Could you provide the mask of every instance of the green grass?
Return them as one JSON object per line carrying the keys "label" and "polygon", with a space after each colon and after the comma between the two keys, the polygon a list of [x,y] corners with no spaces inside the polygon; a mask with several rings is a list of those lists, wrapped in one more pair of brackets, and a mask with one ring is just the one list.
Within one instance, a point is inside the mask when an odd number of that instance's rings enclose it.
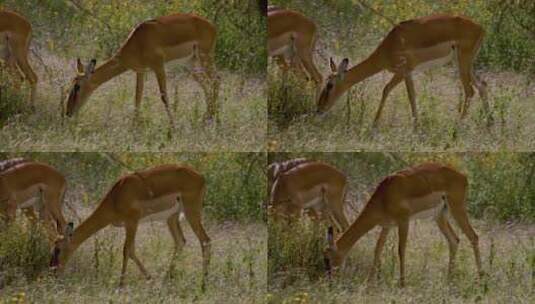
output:
{"label": "green grass", "polygon": [[[97,90],[82,109],[76,118],[62,121],[60,111],[61,90],[68,87],[75,71],[65,59],[46,55],[44,60],[52,73],[48,74],[36,63],[37,73],[41,76],[36,103],[36,110],[32,113],[28,108],[28,104],[19,102],[18,106],[23,111],[8,118],[0,127],[1,150],[18,151],[211,151],[219,150],[234,151],[260,151],[264,145],[266,129],[266,98],[263,78],[240,75],[221,71],[222,82],[219,101],[223,110],[220,112],[221,126],[207,125],[201,120],[206,108],[204,95],[201,87],[183,72],[174,70],[172,65],[167,66],[168,78],[168,88],[172,106],[176,104],[176,133],[170,141],[167,136],[169,123],[157,87],[155,77],[151,73],[147,78],[145,92],[141,110],[141,122],[135,127],[133,122],[134,110],[135,76],[132,72],[128,72],[105,84]],[[2,103],[19,100],[13,98]]]}
{"label": "green grass", "polygon": [[[479,235],[483,266],[486,275],[480,284],[476,283],[477,276],[472,249],[467,239],[454,224],[454,229],[461,239],[453,278],[449,283],[446,278],[448,259],[448,245],[435,224],[429,221],[419,221],[411,223],[407,252],[406,267],[407,280],[405,289],[399,288],[399,271],[397,249],[397,235],[395,231],[390,234],[382,258],[383,263],[378,281],[367,283],[366,278],[372,266],[373,252],[379,229],[374,230],[359,241],[351,251],[344,269],[331,280],[318,273],[319,278],[315,278],[304,272],[299,272],[299,268],[291,268],[285,273],[278,273],[276,277],[270,272],[268,303],[458,303],[533,303],[535,296],[533,291],[535,263],[535,225],[507,226],[472,220],[475,228]],[[273,244],[290,243],[298,243],[302,247],[308,246],[305,242],[325,242],[323,234],[318,234],[315,241],[300,235],[310,235],[309,231],[301,231],[297,236],[293,231],[293,238]],[[288,260],[294,258],[301,261],[299,253],[284,257]],[[270,252],[282,249],[273,247],[270,241]],[[284,238],[280,235],[269,236],[273,238]],[[270,266],[277,261],[270,261]],[[310,269],[316,267],[309,264]]]}
{"label": "green grass", "polygon": [[3,288],[0,294],[0,303],[11,303],[15,298],[22,302],[59,303],[93,303],[97,302],[120,303],[128,302],[143,303],[260,303],[264,297],[267,284],[266,274],[267,260],[265,252],[267,238],[265,225],[259,224],[213,223],[207,225],[207,232],[212,240],[212,257],[209,276],[205,289],[202,288],[202,280],[200,244],[185,221],[182,225],[187,241],[183,251],[177,258],[175,269],[170,277],[167,273],[171,256],[173,243],[165,223],[149,223],[140,227],[136,240],[136,250],[137,254],[153,277],[150,281],[146,281],[133,262],[129,263],[125,289],[118,289],[118,282],[122,260],[123,229],[107,227],[95,237],[90,238],[75,252],[62,277],[58,278],[43,271],[36,279],[26,280],[23,276]]}

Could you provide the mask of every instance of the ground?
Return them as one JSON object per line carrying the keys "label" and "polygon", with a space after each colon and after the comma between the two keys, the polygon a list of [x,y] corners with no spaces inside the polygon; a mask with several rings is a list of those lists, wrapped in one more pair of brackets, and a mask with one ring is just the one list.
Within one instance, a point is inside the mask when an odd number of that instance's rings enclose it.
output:
{"label": "ground", "polygon": [[200,245],[187,223],[183,220],[182,225],[187,241],[182,254],[177,258],[175,270],[171,279],[167,274],[173,243],[165,223],[154,223],[141,226],[136,239],[136,253],[153,277],[151,281],[146,281],[133,262],[129,263],[125,288],[121,290],[117,287],[122,259],[122,248],[124,233],[121,228],[108,227],[87,241],[75,252],[62,277],[58,279],[51,274],[44,274],[34,281],[20,280],[5,287],[0,295],[0,303],[12,303],[9,301],[63,303],[93,303],[97,302],[120,303],[130,302],[145,303],[258,303],[263,301],[267,284],[266,271],[267,258],[265,252],[267,237],[266,227],[262,224],[241,224],[229,222],[219,224],[207,223],[207,232],[212,240],[212,257],[208,282],[204,290],[202,289],[201,252]]}
{"label": "ground", "polygon": [[[131,71],[117,77],[96,90],[75,119],[63,119],[60,114],[60,101],[65,97],[75,74],[74,59],[59,58],[46,53],[41,55],[48,68],[47,72],[37,59],[33,61],[36,71],[40,75],[35,110],[31,111],[28,103],[21,102],[20,107],[22,111],[10,117],[4,125],[0,125],[0,142],[11,151],[170,151],[260,151],[264,147],[266,128],[266,95],[263,76],[254,76],[220,71],[221,80],[220,103],[222,109],[220,115],[221,125],[205,124],[202,117],[206,109],[204,94],[200,86],[184,71],[176,66],[166,65],[168,77],[168,88],[172,106],[176,108],[175,118],[176,124],[176,132],[172,139],[167,138],[169,124],[153,73],[148,73],[143,101],[141,108],[141,122],[136,126],[133,122],[134,112],[135,74]],[[27,93],[23,86],[20,92]]]}
{"label": "ground", "polygon": [[371,267],[373,259],[373,249],[379,232],[377,228],[361,239],[351,252],[345,268],[331,281],[325,278],[315,281],[304,279],[282,289],[277,289],[281,282],[269,282],[270,286],[268,297],[271,303],[448,303],[534,303],[535,293],[533,288],[535,268],[535,225],[510,225],[492,224],[488,221],[472,221],[479,236],[483,267],[486,275],[478,284],[472,248],[467,239],[454,224],[454,229],[461,239],[453,279],[448,283],[446,278],[448,261],[448,245],[433,221],[420,221],[411,223],[407,247],[406,270],[407,276],[406,287],[401,289],[398,284],[399,273],[397,251],[397,237],[396,232],[391,233],[382,257],[383,263],[380,280],[367,284],[365,279]]}

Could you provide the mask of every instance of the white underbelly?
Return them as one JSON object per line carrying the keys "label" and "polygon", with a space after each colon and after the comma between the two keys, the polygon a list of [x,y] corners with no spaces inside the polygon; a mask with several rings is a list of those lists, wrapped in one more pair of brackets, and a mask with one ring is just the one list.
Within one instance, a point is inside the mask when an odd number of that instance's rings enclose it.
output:
{"label": "white underbelly", "polygon": [[40,200],[39,197],[34,197],[18,204],[18,208],[24,208],[33,207],[37,205]]}
{"label": "white underbelly", "polygon": [[297,34],[293,32],[288,32],[276,37],[268,40],[268,51],[270,57],[283,55],[286,56],[291,56],[292,48],[292,38]]}
{"label": "white underbelly", "polygon": [[165,49],[165,51],[169,56],[170,59],[166,62],[169,64],[178,65],[185,65],[189,63],[194,56],[194,52],[195,48],[198,48],[198,44],[195,40],[190,42],[184,43],[177,46],[170,47]]}
{"label": "white underbelly", "polygon": [[157,213],[151,214],[141,219],[140,223],[152,222],[157,221],[166,221],[172,215],[178,212],[179,210],[178,203],[177,205],[170,209]]}
{"label": "white underbelly", "polygon": [[415,63],[414,70],[418,72],[424,71],[433,68],[443,66],[450,62],[454,59],[456,50],[454,41],[446,41],[426,48],[412,49],[408,52],[407,56]]}
{"label": "white underbelly", "polygon": [[311,199],[306,202],[305,203],[303,207],[304,209],[308,209],[310,208],[318,210],[318,209],[322,209],[324,204],[323,199],[321,196],[317,196],[317,197]]}
{"label": "white underbelly", "polygon": [[453,60],[454,56],[453,57],[454,53],[453,51],[446,56],[436,59],[428,61],[425,62],[420,64],[415,67],[414,71],[418,72],[422,72],[439,67],[441,67],[447,64]]}
{"label": "white underbelly", "polygon": [[285,45],[277,49],[274,49],[270,54],[270,56],[278,56],[283,55],[287,56],[287,54],[289,54],[291,49],[289,44],[287,45]]}
{"label": "white underbelly", "polygon": [[171,208],[166,209],[162,211],[153,213],[149,213],[146,217],[141,218],[140,223],[143,223],[159,221],[166,221],[173,215],[177,213],[182,214],[183,210],[183,208],[181,200],[177,201],[175,196],[171,198],[168,199],[173,201],[174,203]]}
{"label": "white underbelly", "polygon": [[306,192],[301,194],[301,200],[304,201],[303,209],[311,209],[320,210],[324,208],[326,203],[323,196],[323,192],[327,187],[323,184],[319,184],[314,187]]}
{"label": "white underbelly", "polygon": [[409,202],[410,206],[413,206],[413,211],[410,219],[416,219],[437,218],[438,216],[445,206],[445,199],[444,201],[445,193],[443,192],[434,192],[430,194],[419,198],[413,199]]}

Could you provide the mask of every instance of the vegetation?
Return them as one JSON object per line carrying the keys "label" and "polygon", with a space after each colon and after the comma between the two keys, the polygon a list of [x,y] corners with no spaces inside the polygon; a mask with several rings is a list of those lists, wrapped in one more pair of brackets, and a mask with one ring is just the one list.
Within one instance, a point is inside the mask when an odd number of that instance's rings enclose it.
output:
{"label": "vegetation", "polygon": [[352,301],[411,303],[415,301],[430,303],[453,302],[506,302],[531,303],[535,298],[532,288],[535,259],[535,241],[533,237],[535,216],[535,210],[531,196],[534,188],[532,177],[533,154],[524,153],[279,153],[270,155],[269,162],[301,157],[325,161],[335,166],[348,175],[349,189],[346,198],[346,213],[351,220],[355,219],[376,186],[385,176],[406,167],[428,161],[448,163],[468,175],[469,185],[467,204],[471,221],[479,236],[485,276],[479,285],[476,281],[477,276],[472,250],[466,238],[454,224],[454,228],[461,239],[454,278],[447,284],[448,245],[433,221],[425,220],[413,222],[410,227],[407,260],[408,281],[405,289],[398,289],[399,271],[397,249],[397,237],[390,235],[382,257],[383,263],[379,279],[368,283],[366,279],[372,266],[373,252],[379,229],[375,229],[360,240],[351,251],[345,267],[331,281],[326,278],[322,252],[326,245],[325,237],[328,223],[318,223],[306,218],[290,223],[270,221],[268,227],[268,298],[270,303],[291,303],[301,301],[308,303],[343,303]]}
{"label": "vegetation", "polygon": [[[204,151],[220,149],[236,151],[258,151],[262,149],[266,131],[266,97],[264,88],[266,60],[265,37],[265,18],[259,13],[256,3],[248,1],[182,0],[151,2],[135,0],[123,1],[51,1],[22,1],[0,0],[0,6],[19,12],[30,20],[34,29],[30,61],[40,79],[35,111],[30,111],[26,102],[27,89],[24,85],[21,90],[1,82],[4,91],[0,99],[0,141],[12,151],[61,151],[70,150],[93,151]],[[181,67],[167,63],[168,89],[177,122],[177,132],[170,141],[167,136],[168,123],[154,76],[150,73],[146,86],[144,100],[141,107],[141,120],[136,126],[133,121],[134,109],[135,75],[131,72],[127,72],[99,88],[76,118],[64,120],[60,113],[60,101],[64,99],[75,74],[74,63],[77,57],[86,62],[93,57],[100,63],[114,53],[126,39],[134,26],[145,20],[177,12],[192,13],[203,16],[214,23],[218,32],[216,47],[216,65],[222,78],[220,95],[221,113],[221,125],[207,125],[201,120],[205,109],[205,97],[200,86]]]}
{"label": "vegetation", "polygon": [[75,221],[75,226],[88,216],[119,176],[160,164],[169,163],[189,164],[203,174],[207,181],[207,195],[205,199],[204,220],[207,232],[212,239],[212,262],[206,286],[202,284],[201,260],[199,243],[186,222],[182,224],[187,240],[184,250],[177,258],[175,270],[168,271],[173,244],[166,224],[155,222],[141,226],[137,238],[136,247],[138,255],[154,278],[148,282],[132,265],[128,271],[127,286],[123,292],[117,293],[118,282],[122,257],[123,229],[109,227],[98,233],[83,244],[74,255],[62,277],[56,278],[48,272],[49,248],[47,236],[40,228],[27,224],[23,216],[7,229],[0,229],[0,303],[10,303],[13,299],[25,302],[55,302],[65,303],[74,301],[88,303],[104,301],[161,303],[190,302],[212,303],[216,301],[239,303],[253,303],[262,300],[267,284],[266,278],[267,258],[265,252],[267,244],[267,234],[260,202],[264,198],[265,181],[263,169],[265,162],[265,154],[249,153],[189,153],[173,154],[169,153],[113,154],[89,153],[31,153],[19,154],[1,154],[0,159],[20,156],[49,163],[67,176],[68,184],[64,208],[66,218]]}
{"label": "vegetation", "polygon": [[[268,89],[270,96],[268,131],[269,147],[274,151],[346,151],[351,150],[440,151],[449,150],[453,151],[530,150],[535,146],[532,134],[535,127],[532,116],[534,112],[533,77],[535,70],[535,46],[531,26],[535,21],[534,6],[523,1],[440,1],[428,0],[402,1],[397,0],[381,1],[364,1],[350,0],[322,1],[283,0],[271,2],[277,5],[297,10],[314,20],[318,24],[319,38],[314,60],[324,76],[329,75],[328,60],[331,56],[338,62],[347,56],[351,66],[366,58],[377,46],[394,24],[404,20],[436,13],[465,14],[484,27],[486,36],[476,62],[476,73],[488,83],[489,99],[495,122],[491,129],[486,128],[482,104],[478,95],[473,98],[469,115],[463,123],[458,122],[457,105],[463,97],[457,68],[448,66],[431,70],[415,77],[418,110],[420,117],[419,131],[413,133],[408,98],[403,84],[393,90],[386,103],[378,130],[373,133],[371,126],[384,87],[390,78],[389,73],[383,72],[355,86],[323,117],[314,116],[310,110],[315,109],[314,90],[309,86],[280,81],[281,76],[275,64],[270,64]],[[276,107],[279,104],[287,104],[285,108]],[[303,114],[303,109],[307,109],[309,113]],[[293,75],[301,79],[303,75]]]}

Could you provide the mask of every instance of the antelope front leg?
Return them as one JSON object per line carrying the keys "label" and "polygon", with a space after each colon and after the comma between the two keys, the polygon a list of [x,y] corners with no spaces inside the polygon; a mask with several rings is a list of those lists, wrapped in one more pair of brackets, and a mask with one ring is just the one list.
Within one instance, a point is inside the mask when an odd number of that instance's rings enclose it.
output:
{"label": "antelope front leg", "polygon": [[378,123],[380,119],[384,105],[391,91],[403,80],[403,76],[399,74],[394,74],[394,75],[390,81],[385,85],[380,103],[373,123],[373,127],[371,128],[375,129],[378,127]]}
{"label": "antelope front leg", "polygon": [[408,73],[405,76],[405,82],[407,90],[411,108],[413,121],[413,126],[414,130],[417,130],[418,126],[418,116],[416,102],[416,97],[413,79],[412,78],[412,74]]}
{"label": "antelope front leg", "polygon": [[409,220],[407,219],[402,221],[398,223],[398,236],[399,238],[398,251],[400,263],[400,285],[401,287],[405,287],[405,257],[406,245],[409,227]]}
{"label": "antelope front leg", "polygon": [[144,84],[145,74],[141,72],[137,72],[139,73],[136,73],[136,85],[135,106],[135,121],[138,121],[139,117],[140,106],[142,101],[144,88]]}
{"label": "antelope front leg", "polygon": [[137,232],[138,222],[134,221],[135,222],[129,222],[125,223],[125,228],[126,232],[125,243],[123,249],[123,262],[120,280],[119,286],[121,287],[124,286],[124,282],[127,268],[127,262],[130,257],[136,264],[148,281],[151,277],[141,262],[137,257],[135,253],[135,237]]}
{"label": "antelope front leg", "polygon": [[380,271],[381,263],[381,257],[390,229],[389,227],[382,227],[382,229],[380,233],[380,235],[377,241],[374,254],[374,260],[372,269],[370,272],[368,279],[370,281],[374,279],[377,272]]}

